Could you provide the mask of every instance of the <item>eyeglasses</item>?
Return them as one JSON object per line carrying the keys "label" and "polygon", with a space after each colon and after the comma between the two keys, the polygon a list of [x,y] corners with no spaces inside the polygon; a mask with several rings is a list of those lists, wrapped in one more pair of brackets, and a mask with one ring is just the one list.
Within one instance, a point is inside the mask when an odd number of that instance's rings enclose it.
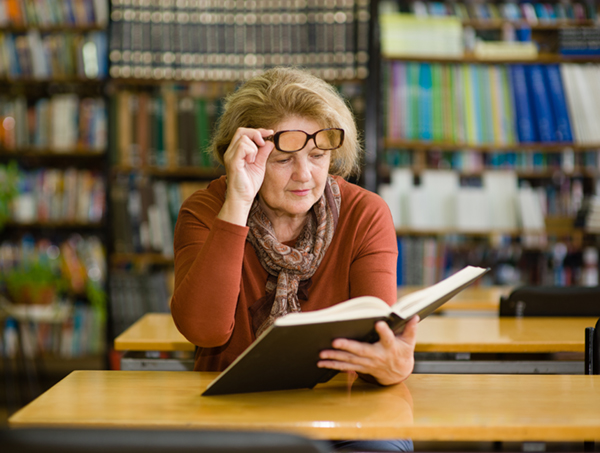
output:
{"label": "eyeglasses", "polygon": [[300,130],[292,130],[280,131],[263,139],[271,141],[275,144],[276,149],[282,152],[291,153],[299,151],[305,147],[309,140],[313,139],[316,147],[322,150],[334,150],[342,146],[344,139],[344,130],[339,128],[328,128],[317,131],[313,135]]}

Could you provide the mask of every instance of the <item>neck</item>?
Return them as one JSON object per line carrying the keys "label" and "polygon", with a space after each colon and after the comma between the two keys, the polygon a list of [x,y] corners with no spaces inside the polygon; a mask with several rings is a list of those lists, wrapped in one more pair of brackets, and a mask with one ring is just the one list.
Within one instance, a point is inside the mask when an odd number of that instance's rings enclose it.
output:
{"label": "neck", "polygon": [[299,215],[292,215],[274,210],[269,208],[259,197],[259,201],[261,204],[264,211],[272,225],[277,240],[282,243],[294,240],[299,236],[303,229],[310,214],[310,211]]}
{"label": "neck", "polygon": [[300,234],[306,222],[306,217],[301,223],[295,224],[284,222],[282,224],[278,225],[272,222],[277,240],[282,243],[291,241],[297,238]]}

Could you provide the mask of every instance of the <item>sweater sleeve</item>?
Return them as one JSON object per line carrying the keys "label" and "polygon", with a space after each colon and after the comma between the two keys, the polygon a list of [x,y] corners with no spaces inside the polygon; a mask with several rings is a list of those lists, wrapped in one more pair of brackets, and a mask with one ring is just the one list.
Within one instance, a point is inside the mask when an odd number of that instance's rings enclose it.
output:
{"label": "sweater sleeve", "polygon": [[397,299],[396,273],[398,252],[396,234],[389,208],[382,198],[372,193],[368,193],[357,205],[354,210],[356,226],[355,235],[355,251],[350,268],[350,297],[357,297],[367,295],[379,297],[390,305],[394,304]]}
{"label": "sweater sleeve", "polygon": [[186,199],[180,210],[175,230],[174,240],[175,258],[175,286],[171,304],[171,311],[175,324],[181,333],[193,344],[205,348],[220,346],[228,341],[233,331],[236,306],[239,294],[244,252],[248,228],[232,224],[216,218],[221,203],[206,192]]}

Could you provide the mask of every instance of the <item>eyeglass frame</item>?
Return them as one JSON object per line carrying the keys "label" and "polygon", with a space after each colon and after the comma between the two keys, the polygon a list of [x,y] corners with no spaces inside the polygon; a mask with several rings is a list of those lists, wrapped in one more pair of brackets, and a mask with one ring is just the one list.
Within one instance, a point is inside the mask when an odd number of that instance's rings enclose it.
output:
{"label": "eyeglass frame", "polygon": [[[325,128],[320,130],[319,130],[312,134],[308,134],[307,132],[300,130],[287,130],[279,131],[269,136],[262,138],[266,141],[272,141],[278,151],[286,153],[294,153],[302,150],[312,138],[316,148],[325,151],[331,151],[339,148],[344,144],[345,133],[344,129],[340,128]],[[287,132],[303,132],[306,136],[306,140],[302,147],[294,151],[286,151],[279,148],[279,136]],[[339,145],[335,147],[326,149],[318,147],[316,140],[316,135],[324,131],[328,131],[330,130],[336,130],[341,132],[341,136]]]}

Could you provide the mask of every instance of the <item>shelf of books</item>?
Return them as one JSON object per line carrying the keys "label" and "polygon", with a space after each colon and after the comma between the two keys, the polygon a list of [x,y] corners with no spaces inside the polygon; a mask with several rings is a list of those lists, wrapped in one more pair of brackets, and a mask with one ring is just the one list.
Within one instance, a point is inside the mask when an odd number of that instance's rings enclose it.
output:
{"label": "shelf of books", "polygon": [[48,363],[62,360],[74,369],[91,362],[93,367],[102,366],[106,348],[107,238],[107,142],[108,110],[103,88],[108,74],[107,31],[109,16],[109,1],[0,0],[0,297],[4,340],[0,355],[17,363],[24,357],[31,360],[40,358]]}
{"label": "shelf of books", "polygon": [[381,46],[381,148],[379,154],[380,193],[389,203],[398,232],[399,258],[398,284],[428,285],[466,264],[489,266],[494,269],[486,278],[493,284],[598,284],[598,238],[591,226],[591,210],[598,192],[600,137],[594,124],[600,116],[597,102],[600,53],[593,40],[598,34],[596,2],[456,2],[384,1],[380,2]]}

